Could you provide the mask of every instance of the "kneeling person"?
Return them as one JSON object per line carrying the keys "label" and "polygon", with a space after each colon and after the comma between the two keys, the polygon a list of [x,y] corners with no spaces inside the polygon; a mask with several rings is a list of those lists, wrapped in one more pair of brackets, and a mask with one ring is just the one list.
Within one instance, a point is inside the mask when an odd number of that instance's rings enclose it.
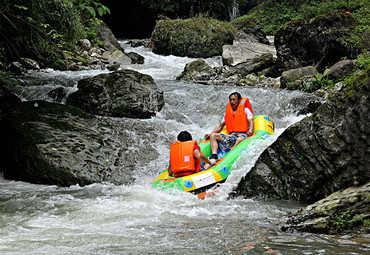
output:
{"label": "kneeling person", "polygon": [[200,168],[201,161],[211,165],[211,163],[208,158],[205,157],[196,141],[191,139],[193,138],[190,133],[186,131],[181,131],[177,137],[177,140],[171,143],[170,154],[170,161],[168,169],[169,176],[173,176],[176,178],[193,174],[199,172],[201,167]]}

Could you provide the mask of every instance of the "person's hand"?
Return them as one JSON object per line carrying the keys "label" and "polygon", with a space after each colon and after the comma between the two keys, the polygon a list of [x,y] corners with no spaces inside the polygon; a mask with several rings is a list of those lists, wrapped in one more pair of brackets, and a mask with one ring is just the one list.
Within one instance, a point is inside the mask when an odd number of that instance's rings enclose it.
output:
{"label": "person's hand", "polygon": [[248,136],[252,136],[253,134],[253,132],[248,130],[247,134]]}
{"label": "person's hand", "polygon": [[205,134],[205,136],[204,136],[206,140],[209,139],[210,135],[211,134]]}

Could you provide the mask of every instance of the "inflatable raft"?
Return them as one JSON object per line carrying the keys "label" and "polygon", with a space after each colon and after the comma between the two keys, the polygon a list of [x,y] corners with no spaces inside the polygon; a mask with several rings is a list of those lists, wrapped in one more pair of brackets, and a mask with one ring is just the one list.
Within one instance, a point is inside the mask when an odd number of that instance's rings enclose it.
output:
{"label": "inflatable raft", "polygon": [[[193,193],[198,195],[198,197],[203,198],[208,190],[214,187],[218,184],[226,181],[232,170],[234,162],[236,161],[241,154],[245,152],[254,140],[264,139],[268,136],[273,134],[274,130],[274,125],[272,120],[266,115],[256,115],[254,118],[254,131],[253,135],[244,140],[230,151],[226,153],[221,151],[218,151],[219,160],[217,164],[206,170],[190,175],[178,178],[175,178],[168,175],[168,169],[159,172],[158,177],[153,182],[152,187],[163,190],[176,190]],[[210,157],[211,153],[210,141],[204,138],[197,143],[206,157]],[[225,128],[221,133],[228,133]]]}

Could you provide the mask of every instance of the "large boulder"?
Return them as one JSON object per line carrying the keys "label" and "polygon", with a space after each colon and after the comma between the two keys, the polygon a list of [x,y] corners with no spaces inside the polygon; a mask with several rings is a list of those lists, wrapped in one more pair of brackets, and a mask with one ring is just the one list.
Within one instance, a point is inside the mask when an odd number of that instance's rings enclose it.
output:
{"label": "large boulder", "polygon": [[117,49],[122,51],[123,53],[123,50],[121,46],[116,38],[109,27],[103,22],[100,22],[97,26],[97,35],[98,39],[104,42],[108,42],[115,46]]}
{"label": "large boulder", "polygon": [[291,90],[299,89],[303,84],[305,81],[305,79],[309,79],[314,78],[318,73],[318,72],[315,68],[311,66],[306,66],[308,67],[302,67],[288,70],[283,72],[281,76],[281,88],[287,88]]}
{"label": "large boulder", "polygon": [[[62,186],[68,186],[76,184],[83,185],[99,182],[109,182],[117,184],[130,184],[134,181],[133,174],[136,166],[133,162],[149,162],[158,155],[153,155],[154,150],[148,142],[132,140],[126,130],[137,130],[139,125],[121,120],[106,119],[86,113],[75,107],[38,101],[12,103],[11,107],[1,108],[1,112],[5,111],[8,113],[0,119],[0,158],[1,162],[0,171],[4,178],[41,184],[50,184]],[[139,158],[136,153],[126,153],[133,147],[139,148],[143,146],[149,152]],[[140,131],[144,136],[147,132],[147,126]],[[16,100],[9,97],[8,101]]]}
{"label": "large boulder", "polygon": [[270,45],[264,44],[257,42],[250,42],[243,40],[234,41],[233,45],[224,45],[222,48],[222,60],[224,65],[233,66],[244,62],[248,62],[254,59],[263,55],[270,54],[276,57],[276,52],[275,47]]}
{"label": "large boulder", "polygon": [[285,231],[295,231],[295,230],[307,232],[331,234],[336,234],[346,232],[354,233],[363,232],[369,233],[370,229],[368,224],[366,224],[370,219],[370,182],[360,187],[350,187],[343,191],[338,191],[323,199],[289,216],[287,223],[281,229]]}
{"label": "large boulder", "polygon": [[275,40],[279,68],[286,70],[310,65],[315,67],[321,74],[325,69],[338,61],[343,57],[352,55],[344,42],[346,38],[350,36],[350,29],[354,27],[354,23],[351,16],[340,11],[335,11],[322,15],[318,16],[310,20],[296,20],[286,24],[276,33]]}
{"label": "large boulder", "polygon": [[224,78],[238,75],[240,78],[244,78],[247,75],[251,73],[257,73],[261,71],[274,65],[276,60],[271,53],[261,55],[257,55],[253,58],[248,60],[246,60],[234,66],[224,66],[221,71],[221,77],[226,77]]}
{"label": "large boulder", "polygon": [[300,95],[296,97],[295,97],[289,101],[289,105],[290,105],[292,109],[295,109],[295,114],[300,115],[307,114],[316,112],[317,110],[325,101],[323,98],[310,94],[306,94],[304,95]]}
{"label": "large boulder", "polygon": [[174,20],[166,18],[164,19],[158,20],[151,36],[151,46],[154,53],[164,55],[186,56],[196,58],[202,58],[211,57],[217,55],[221,55],[222,51],[222,46],[226,44],[231,44],[234,38],[234,34],[236,33],[236,28],[228,22],[223,22],[213,19],[201,17],[195,17],[185,20],[178,19]]}
{"label": "large boulder", "polygon": [[285,199],[292,199],[304,202],[314,202],[327,196],[336,191],[355,185],[361,185],[370,181],[369,167],[370,163],[370,144],[368,123],[370,123],[370,67],[357,76],[353,83],[341,92],[333,95],[328,102],[320,106],[317,112],[286,129],[273,144],[263,152],[256,164],[241,181],[236,189],[236,194],[248,197],[253,196],[260,196]]}
{"label": "large boulder", "polygon": [[6,90],[5,84],[3,84],[0,80],[0,120],[6,116],[10,110],[10,108],[14,105],[21,103],[21,99],[17,97],[17,96],[13,94],[7,89]]}
{"label": "large boulder", "polygon": [[112,73],[103,74],[90,78],[83,79],[78,82],[78,90],[70,95],[67,99],[67,104],[75,106],[89,113],[106,116],[138,118],[150,118],[160,111],[164,105],[163,92],[158,89],[152,77],[132,70],[123,70]]}
{"label": "large boulder", "polygon": [[355,62],[351,60],[341,60],[332,66],[324,75],[330,79],[336,80],[350,75],[356,66],[356,62]]}
{"label": "large boulder", "polygon": [[217,74],[216,70],[209,65],[202,59],[198,59],[194,61],[186,64],[186,65],[183,72],[175,79],[179,80],[183,80],[201,83],[206,83],[216,76]]}
{"label": "large boulder", "polygon": [[270,43],[266,35],[263,30],[259,27],[253,19],[249,18],[240,18],[232,22],[237,29],[238,30],[235,36],[235,40],[239,40],[256,43],[266,44],[270,44]]}

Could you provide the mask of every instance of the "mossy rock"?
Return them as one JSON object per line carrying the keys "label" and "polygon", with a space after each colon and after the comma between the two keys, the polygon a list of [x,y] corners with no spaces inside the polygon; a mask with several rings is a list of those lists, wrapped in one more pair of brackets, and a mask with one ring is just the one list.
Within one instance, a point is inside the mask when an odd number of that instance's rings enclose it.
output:
{"label": "mossy rock", "polygon": [[181,19],[174,20],[167,18],[157,21],[156,25],[152,34],[151,39],[152,49],[154,53],[165,55],[170,55],[194,57],[209,57],[222,54],[222,46],[233,42],[234,36],[236,32],[236,28],[231,24],[227,22],[223,22],[213,19],[198,16],[193,18],[183,20]]}
{"label": "mossy rock", "polygon": [[67,66],[67,65],[63,60],[59,59],[55,60],[50,66],[52,68],[56,70],[65,71],[68,69]]}

